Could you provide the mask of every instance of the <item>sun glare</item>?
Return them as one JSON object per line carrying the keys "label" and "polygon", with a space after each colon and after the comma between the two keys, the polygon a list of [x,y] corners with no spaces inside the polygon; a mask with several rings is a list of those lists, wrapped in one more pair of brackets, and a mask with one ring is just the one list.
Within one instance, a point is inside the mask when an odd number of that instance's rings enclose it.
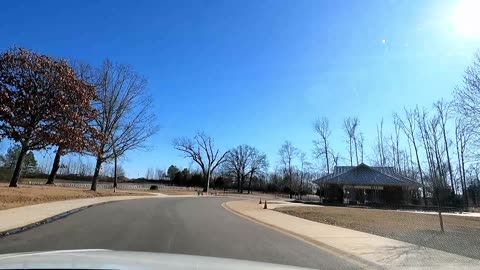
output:
{"label": "sun glare", "polygon": [[469,36],[473,36],[477,37],[480,36],[480,0],[462,0],[457,6],[454,10],[453,16],[452,18],[456,31],[465,35]]}

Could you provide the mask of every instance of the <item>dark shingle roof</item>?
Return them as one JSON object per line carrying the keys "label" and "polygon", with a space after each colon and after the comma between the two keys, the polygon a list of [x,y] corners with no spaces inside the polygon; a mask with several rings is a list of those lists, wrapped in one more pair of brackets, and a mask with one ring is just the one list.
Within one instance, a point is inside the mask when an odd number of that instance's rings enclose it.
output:
{"label": "dark shingle roof", "polygon": [[394,186],[412,186],[410,187],[421,186],[413,180],[403,176],[399,175],[395,172],[393,167],[371,167],[363,164],[356,166],[336,166],[333,173],[320,178],[314,181],[315,183],[320,184],[322,183],[327,184],[354,185],[371,185]]}

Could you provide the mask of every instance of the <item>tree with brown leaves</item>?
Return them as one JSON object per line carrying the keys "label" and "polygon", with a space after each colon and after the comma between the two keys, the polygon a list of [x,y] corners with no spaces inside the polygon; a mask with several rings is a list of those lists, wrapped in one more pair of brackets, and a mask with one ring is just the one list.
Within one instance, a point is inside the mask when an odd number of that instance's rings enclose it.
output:
{"label": "tree with brown leaves", "polygon": [[[67,136],[72,136],[67,132],[74,132],[75,134],[74,138],[78,139],[74,141],[70,140],[64,140],[64,139],[56,141],[57,148],[52,166],[51,171],[46,184],[53,184],[60,166],[61,157],[66,154],[71,152],[75,152],[83,154],[88,153],[97,153],[98,151],[95,141],[104,138],[104,135],[97,130],[91,123],[95,119],[96,113],[91,107],[87,108],[76,108],[77,113],[80,114],[83,120],[80,125],[76,126],[78,123],[70,121],[69,115],[65,115],[63,120],[67,125],[71,127],[62,137],[67,139]],[[84,81],[91,79],[91,71],[90,66],[77,62],[73,62],[72,67],[75,73],[76,77]]]}
{"label": "tree with brown leaves", "polygon": [[0,56],[0,136],[13,140],[21,145],[21,150],[10,183],[10,187],[16,187],[20,177],[23,160],[28,151],[42,149],[48,146],[62,144],[71,149],[76,149],[84,147],[83,131],[88,128],[88,119],[94,112],[89,102],[95,97],[95,87],[77,78],[73,70],[66,61],[39,54],[20,48],[14,48],[4,52]]}

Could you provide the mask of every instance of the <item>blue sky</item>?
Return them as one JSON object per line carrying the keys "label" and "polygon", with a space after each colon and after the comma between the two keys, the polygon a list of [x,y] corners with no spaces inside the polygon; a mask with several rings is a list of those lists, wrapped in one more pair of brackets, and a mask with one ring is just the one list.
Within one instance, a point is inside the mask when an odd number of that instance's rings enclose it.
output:
{"label": "blue sky", "polygon": [[[148,168],[165,168],[172,164],[189,167],[190,162],[173,149],[171,143],[174,137],[193,135],[199,129],[216,138],[217,146],[224,150],[244,143],[252,145],[267,153],[271,164],[275,166],[279,146],[287,139],[310,156],[314,137],[312,123],[317,117],[326,116],[330,121],[334,151],[347,157],[347,150],[340,124],[346,116],[359,116],[361,132],[365,134],[367,156],[371,155],[377,124],[383,117],[389,123],[393,111],[400,111],[403,106],[426,106],[443,97],[449,99],[454,86],[461,83],[461,77],[466,67],[471,64],[473,54],[480,46],[480,34],[467,27],[470,20],[480,21],[464,13],[473,7],[458,1],[389,1],[385,0],[329,1],[136,1],[11,1],[3,3],[0,13],[0,50],[16,45],[54,56],[85,61],[95,65],[108,58],[116,62],[129,64],[148,79],[161,129],[149,142],[153,147],[149,152],[131,152],[122,163],[129,177],[143,176]],[[4,152],[9,143],[4,142],[0,150]]]}

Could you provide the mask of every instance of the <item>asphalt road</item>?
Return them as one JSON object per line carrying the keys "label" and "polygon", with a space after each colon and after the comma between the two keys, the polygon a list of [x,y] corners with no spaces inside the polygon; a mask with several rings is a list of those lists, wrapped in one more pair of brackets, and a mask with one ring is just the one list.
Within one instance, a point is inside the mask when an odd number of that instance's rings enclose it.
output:
{"label": "asphalt road", "polygon": [[59,220],[16,234],[0,238],[0,254],[5,253],[70,249],[104,249],[175,253],[251,260],[323,269],[353,269],[357,267],[342,259],[297,239],[255,223],[251,222],[224,209],[220,204],[229,199],[217,198],[154,198],[148,199],[116,202],[89,208]]}

